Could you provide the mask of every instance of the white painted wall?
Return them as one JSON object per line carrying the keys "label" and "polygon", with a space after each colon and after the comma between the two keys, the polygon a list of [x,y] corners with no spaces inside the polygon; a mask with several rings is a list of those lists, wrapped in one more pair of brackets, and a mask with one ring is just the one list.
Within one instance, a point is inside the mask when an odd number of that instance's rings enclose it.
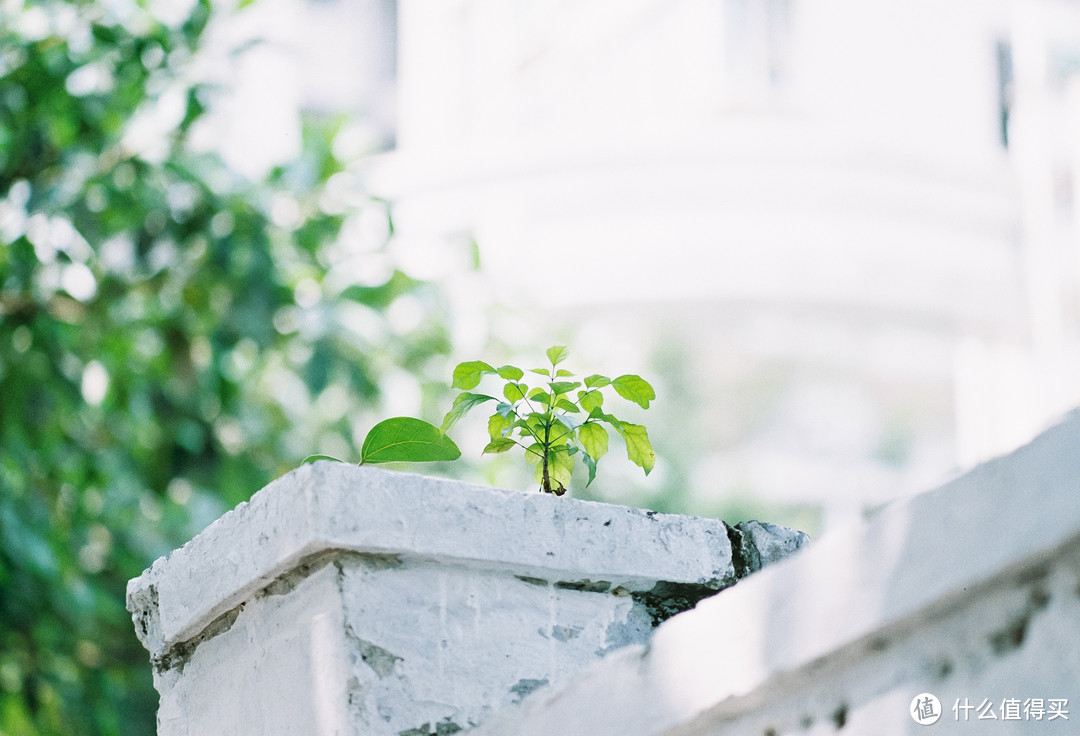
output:
{"label": "white painted wall", "polygon": [[[629,649],[597,663],[562,687],[545,690],[488,721],[473,733],[480,736],[512,733],[521,736],[778,736],[790,734],[927,734],[910,715],[913,700],[922,693],[934,694],[944,707],[937,732],[1015,734],[1070,733],[1080,712],[1080,507],[1075,503],[1080,484],[1080,413],[1074,412],[1063,422],[1012,454],[985,464],[944,487],[888,507],[864,523],[827,535],[806,550],[661,625],[646,648]],[[997,722],[976,724],[981,704],[990,701]],[[1061,701],[1068,720],[1048,716],[1051,700]],[[1045,713],[1037,721],[1032,700],[1041,700]],[[1016,719],[1004,719],[1011,706],[1017,708]]]}
{"label": "white painted wall", "polygon": [[626,507],[472,486],[459,482],[322,461],[303,467],[277,480],[129,584],[128,603],[139,636],[150,652],[160,699],[158,736],[309,734],[442,735],[475,725],[540,687],[558,683],[611,650],[646,642],[657,622],[801,547],[807,540],[802,532],[749,522],[729,528],[723,521],[661,514]]}
{"label": "white painted wall", "polygon": [[[868,520],[828,535],[793,557],[806,538],[792,531],[750,523],[736,532],[719,521],[662,515],[629,508],[473,487],[450,481],[328,463],[307,466],[275,482],[129,584],[129,608],[152,660],[161,700],[158,734],[380,734],[436,736],[476,725],[475,736],[707,736],[870,733],[892,736],[925,733],[909,714],[915,697],[931,692],[942,704],[942,732],[972,728],[985,701],[997,715],[994,734],[1066,733],[1080,699],[1080,544],[1080,411],[1027,445],[940,488],[885,508]],[[692,603],[679,596],[728,585],[764,561],[769,567],[654,627],[658,604],[684,610]]]}

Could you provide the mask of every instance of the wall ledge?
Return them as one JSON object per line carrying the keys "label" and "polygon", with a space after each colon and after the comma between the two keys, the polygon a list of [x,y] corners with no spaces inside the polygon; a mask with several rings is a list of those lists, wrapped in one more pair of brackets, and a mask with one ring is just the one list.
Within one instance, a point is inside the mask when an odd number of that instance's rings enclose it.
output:
{"label": "wall ledge", "polygon": [[128,584],[128,603],[138,636],[149,651],[159,694],[158,736],[224,733],[247,734],[290,733],[441,734],[472,727],[535,690],[560,682],[611,651],[646,643],[659,623],[800,548],[808,539],[804,533],[754,521],[731,526],[719,520],[665,514],[608,504],[481,487],[451,480],[323,461],[304,466],[279,478]]}
{"label": "wall ledge", "polygon": [[[852,733],[915,734],[923,727],[906,714],[912,697],[933,688],[948,711],[955,697],[1076,697],[1080,673],[1080,632],[1075,625],[1080,562],[1080,413],[1074,412],[1026,446],[980,466],[937,489],[889,505],[864,523],[826,535],[811,547],[660,625],[647,647],[619,652],[589,666],[579,675],[498,714],[470,733],[482,736],[511,733],[521,736],[671,736],[802,733],[811,722],[829,734],[847,726]],[[1007,733],[1030,733],[1022,722]]]}
{"label": "wall ledge", "polygon": [[[302,466],[276,480],[212,524],[184,546],[159,560],[128,585],[128,602],[139,638],[156,659],[169,649],[194,638],[218,618],[306,560],[331,550],[376,555],[392,555],[478,566],[512,568],[516,575],[572,583],[599,581],[634,592],[647,590],[659,580],[703,585],[718,591],[739,579],[732,562],[731,528],[719,520],[657,513],[629,507],[484,487],[447,479],[325,461]],[[800,533],[785,542],[792,552],[806,537]]]}

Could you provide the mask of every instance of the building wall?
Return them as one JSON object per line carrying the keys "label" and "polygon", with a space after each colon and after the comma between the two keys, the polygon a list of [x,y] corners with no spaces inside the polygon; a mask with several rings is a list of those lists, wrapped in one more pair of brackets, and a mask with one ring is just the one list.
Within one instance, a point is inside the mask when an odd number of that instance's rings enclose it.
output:
{"label": "building wall", "polygon": [[[654,373],[669,410],[662,423],[685,428],[658,436],[661,461],[648,486],[629,476],[595,488],[599,497],[712,513],[735,499],[824,506],[837,521],[1021,444],[1080,399],[1080,238],[1077,223],[1080,112],[1080,21],[1072,1],[723,0],[557,2],[322,0],[301,12],[266,11],[288,40],[275,46],[305,60],[307,76],[274,73],[275,101],[325,110],[337,99],[368,121],[348,131],[355,151],[369,144],[386,152],[357,168],[351,181],[395,201],[394,256],[415,275],[440,280],[454,296],[459,357],[530,350],[538,343],[567,342],[587,364]],[[468,270],[475,239],[482,271]],[[500,469],[496,483],[518,482]]]}
{"label": "building wall", "polygon": [[[967,417],[992,391],[963,392],[970,373],[1028,345],[1030,329],[1016,184],[1002,137],[998,47],[1010,24],[1004,3],[801,2],[797,1],[509,3],[462,0],[438,5],[407,0],[400,4],[399,145],[372,179],[395,200],[402,250],[436,254],[456,235],[476,237],[486,280],[470,281],[463,300],[524,304],[529,339],[551,323],[590,360],[615,359],[665,374],[671,362],[685,366],[686,380],[708,397],[683,416],[692,429],[661,442],[672,482],[642,498],[655,503],[681,484],[699,510],[727,495],[826,506],[834,520],[937,481],[960,465],[1022,442],[1039,424],[994,414],[998,435]],[[524,346],[495,327],[464,331],[462,350],[491,337]],[[684,389],[671,380],[660,393],[671,396]],[[623,480],[597,493],[623,494]],[[756,373],[767,386],[745,387]]]}

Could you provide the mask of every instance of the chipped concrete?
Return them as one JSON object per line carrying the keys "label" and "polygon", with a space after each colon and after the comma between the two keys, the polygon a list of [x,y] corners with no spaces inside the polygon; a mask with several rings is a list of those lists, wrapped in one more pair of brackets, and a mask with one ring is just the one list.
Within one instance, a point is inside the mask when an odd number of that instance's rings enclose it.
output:
{"label": "chipped concrete", "polygon": [[[456,481],[340,463],[318,462],[303,466],[277,480],[208,527],[188,544],[155,562],[149,570],[128,585],[131,611],[159,617],[136,628],[144,644],[155,655],[196,635],[202,628],[311,556],[329,550],[441,560],[457,560],[514,570],[515,574],[550,581],[603,580],[629,588],[662,580],[697,582],[735,579],[726,528],[722,521],[648,512],[638,509],[477,486]],[[150,588],[156,589],[156,603],[150,599]]]}
{"label": "chipped concrete", "polygon": [[198,734],[256,734],[351,733],[341,704],[346,698],[347,669],[345,627],[341,610],[337,571],[333,564],[326,564],[296,582],[287,594],[254,597],[227,615],[231,624],[190,648],[183,663],[165,660],[154,668],[155,685],[159,692],[158,736],[194,736]]}
{"label": "chipped concrete", "polygon": [[509,690],[517,696],[517,703],[525,696],[550,683],[545,679],[522,679]]}
{"label": "chipped concrete", "polygon": [[[314,463],[279,479],[129,584],[129,604],[138,635],[150,651],[161,702],[158,735],[304,733],[400,735],[449,734],[475,726],[534,691],[555,685],[614,649],[646,643],[658,623],[737,581],[728,528],[723,522],[467,485],[458,482],[334,463]],[[805,540],[790,530],[759,528],[760,537],[774,536],[777,550]]]}
{"label": "chipped concrete", "polygon": [[726,529],[732,549],[732,562],[736,577],[741,578],[759,570],[767,564],[778,561],[791,555],[809,541],[808,535],[803,532],[768,523],[756,521],[745,521],[732,526],[726,525]]}
{"label": "chipped concrete", "polygon": [[[379,646],[355,636],[353,643],[362,660],[366,664],[381,678],[389,677],[392,673],[396,663],[402,661],[403,658],[396,655]],[[347,624],[346,629],[347,633],[351,633],[351,628]]]}
{"label": "chipped concrete", "polygon": [[[804,552],[766,569],[657,628],[646,647],[626,647],[491,717],[474,731],[475,736],[831,736],[841,735],[910,736],[932,732],[909,715],[914,697],[932,692],[943,706],[937,733],[1072,734],[1080,701],[1080,413],[1073,413],[1063,422],[1010,455],[982,465],[939,489],[889,505],[865,522],[823,537]],[[742,566],[753,568],[756,554],[763,564],[785,546],[756,538],[768,525],[746,524],[730,532]],[[1051,699],[1066,700],[1067,718],[1024,717],[1023,704],[1028,698],[1047,708]],[[979,721],[976,710],[985,699],[991,704],[992,724]],[[1015,699],[1016,718],[1004,719],[1005,699]]]}

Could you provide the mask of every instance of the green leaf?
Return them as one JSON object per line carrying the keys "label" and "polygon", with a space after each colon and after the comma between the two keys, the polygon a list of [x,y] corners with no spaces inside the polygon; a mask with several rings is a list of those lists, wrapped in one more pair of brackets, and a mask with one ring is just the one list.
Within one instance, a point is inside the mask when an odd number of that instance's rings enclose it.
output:
{"label": "green leaf", "polygon": [[520,380],[524,376],[524,372],[520,369],[511,365],[505,365],[498,368],[497,372],[500,377],[507,380],[516,381]]}
{"label": "green leaf", "polygon": [[526,424],[531,427],[536,427],[543,428],[546,415],[547,413],[535,411],[526,414],[519,423]]}
{"label": "green leaf", "polygon": [[575,461],[573,454],[566,452],[555,452],[552,457],[553,462],[549,463],[549,473],[565,490],[570,484]]}
{"label": "green leaf", "polygon": [[508,437],[494,439],[485,446],[481,454],[496,454],[504,452],[514,447],[517,443],[512,439]]}
{"label": "green leaf", "polygon": [[400,296],[407,293],[421,283],[413,279],[400,270],[395,270],[390,279],[381,285],[375,286],[368,286],[352,285],[343,290],[340,294],[340,298],[352,300],[370,307],[381,310],[385,309]]}
{"label": "green leaf", "polygon": [[[565,427],[572,432],[580,426],[581,422],[580,420],[567,414],[557,414],[554,417],[556,423]],[[558,434],[564,434],[562,430],[557,430],[552,435],[553,438]]]}
{"label": "green leaf", "polygon": [[554,382],[549,385],[549,387],[553,394],[563,395],[568,393],[581,385],[580,382]]}
{"label": "green leaf", "polygon": [[587,455],[595,460],[599,460],[608,451],[609,441],[609,435],[607,430],[601,425],[595,422],[589,422],[580,426],[578,430],[578,437]]}
{"label": "green leaf", "polygon": [[635,464],[642,468],[647,476],[653,468],[655,463],[655,455],[644,426],[623,422],[619,431],[626,444],[628,458]]}
{"label": "green leaf", "polygon": [[612,415],[603,412],[599,407],[591,411],[587,420],[598,420],[606,422],[613,428],[621,433],[622,431],[623,422]]}
{"label": "green leaf", "polygon": [[583,454],[582,459],[589,471],[588,480],[586,484],[587,488],[595,479],[597,468],[597,460],[592,457],[587,452]]}
{"label": "green leaf", "polygon": [[510,415],[505,415],[497,412],[490,417],[488,421],[488,427],[489,437],[494,440],[504,437],[508,431],[512,429],[515,419]]}
{"label": "green leaf", "polygon": [[445,433],[475,406],[488,401],[495,400],[495,397],[486,395],[463,392],[457,396],[451,410],[447,413],[442,422],[441,431]]}
{"label": "green leaf", "polygon": [[436,427],[425,421],[409,417],[395,417],[376,424],[368,434],[361,449],[361,464],[376,462],[392,462],[396,461],[415,462],[446,461],[457,459],[462,454],[454,442]]}
{"label": "green leaf", "polygon": [[637,375],[627,374],[618,377],[612,381],[612,385],[620,396],[637,404],[644,409],[648,409],[650,401],[656,398],[655,392],[649,383]]}
{"label": "green leaf", "polygon": [[564,369],[557,369],[555,376],[558,377],[569,377],[575,375],[571,371]]}
{"label": "green leaf", "polygon": [[578,391],[579,405],[586,411],[591,412],[601,407],[603,402],[603,394],[598,390],[591,390],[587,391]]}
{"label": "green leaf", "polygon": [[532,464],[540,463],[543,457],[543,448],[541,444],[537,443],[532,443],[526,450],[525,456],[527,463]]}
{"label": "green leaf", "polygon": [[611,380],[605,376],[598,374],[593,374],[584,379],[585,386],[591,388],[601,388],[610,384]]}
{"label": "green leaf", "polygon": [[566,412],[572,413],[576,413],[580,411],[579,407],[565,398],[560,398],[556,403],[556,407]]}
{"label": "green leaf", "polygon": [[331,456],[320,454],[314,454],[306,457],[301,463],[301,465],[323,460],[338,462],[345,462],[337,458]]}
{"label": "green leaf", "polygon": [[528,397],[530,400],[534,400],[546,406],[551,404],[551,396],[541,388],[534,388],[529,392]]}
{"label": "green leaf", "polygon": [[529,413],[523,420],[515,423],[515,425],[524,428],[533,436],[537,438],[543,435],[546,427],[545,420],[545,414],[537,412]]}
{"label": "green leaf", "polygon": [[547,349],[546,354],[553,367],[565,360],[568,355],[568,349],[564,346],[553,346]]}
{"label": "green leaf", "polygon": [[521,401],[529,394],[529,387],[525,384],[512,382],[505,385],[503,391],[504,396],[509,402],[514,403]]}
{"label": "green leaf", "polygon": [[452,388],[466,390],[474,388],[478,385],[483,375],[497,372],[492,366],[482,361],[469,361],[458,364],[453,371],[453,377]]}
{"label": "green leaf", "polygon": [[545,376],[547,377],[551,377],[551,374],[549,370],[545,368],[535,368],[530,370],[530,372]]}

